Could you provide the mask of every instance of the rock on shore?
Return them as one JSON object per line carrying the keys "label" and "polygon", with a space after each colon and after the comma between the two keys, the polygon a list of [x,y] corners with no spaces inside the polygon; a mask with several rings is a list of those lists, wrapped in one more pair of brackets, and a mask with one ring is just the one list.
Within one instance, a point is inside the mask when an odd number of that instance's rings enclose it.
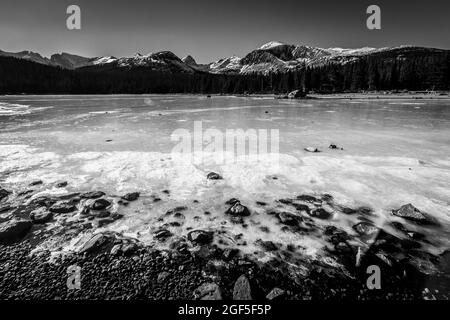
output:
{"label": "rock on shore", "polygon": [[0,223],[0,243],[6,243],[18,240],[26,234],[30,230],[32,226],[32,222],[30,220],[20,219],[13,219],[5,222]]}
{"label": "rock on shore", "polygon": [[235,283],[233,291],[233,300],[252,300],[251,289],[249,281],[245,275],[241,275],[237,280]]}
{"label": "rock on shore", "polygon": [[32,211],[31,210],[30,217],[31,219],[34,223],[41,224],[45,223],[49,221],[53,218],[53,213],[50,211],[45,207],[40,207],[36,209]]}
{"label": "rock on shore", "polygon": [[235,200],[237,201],[234,201],[229,209],[227,209],[226,214],[228,214],[234,216],[242,216],[240,217],[248,216],[251,214],[249,210],[246,206],[242,205],[240,201],[239,200]]}
{"label": "rock on shore", "polygon": [[[119,201],[139,201],[139,192],[131,193],[121,197],[107,195],[100,191],[47,196],[29,197],[1,189],[3,213],[0,218],[0,274],[4,275],[0,288],[0,299],[28,298],[33,299],[229,299],[243,300],[306,299],[424,299],[424,286],[432,292],[432,297],[449,298],[448,254],[436,255],[424,250],[425,245],[434,245],[421,228],[440,228],[439,224],[422,226],[422,216],[432,219],[410,206],[400,208],[386,228],[374,223],[376,214],[372,209],[364,206],[347,207],[339,203],[329,194],[298,194],[273,201],[256,201],[252,211],[235,198],[200,211],[211,210],[208,215],[190,215],[204,203],[197,202],[170,204],[160,212],[160,225],[148,227],[152,243],[146,245],[122,234],[98,228],[122,218],[128,212],[118,205]],[[306,254],[302,241],[285,242],[274,236],[273,230],[278,229],[289,239],[317,239],[324,245],[314,258]],[[367,289],[367,266],[376,264],[382,268],[383,290],[375,292]],[[72,265],[80,265],[82,274],[82,290],[66,290],[67,268]],[[59,240],[72,243],[71,251],[51,257],[45,246],[36,251],[36,245],[46,241],[58,245]],[[219,219],[222,227],[180,228],[187,220]],[[244,233],[232,234],[229,230],[244,229],[261,230],[257,237]],[[341,216],[352,222],[345,226],[335,224],[335,218]],[[162,191],[161,202],[165,202],[170,193]],[[248,245],[255,249],[254,254],[244,250]],[[398,222],[400,218],[405,219],[405,224]],[[268,228],[266,221],[274,223]],[[421,221],[413,226],[409,222]]]}
{"label": "rock on shore", "polygon": [[399,208],[400,209],[394,210],[392,211],[394,215],[399,217],[419,223],[423,224],[427,224],[432,223],[431,219],[426,214],[422,212],[411,204],[406,204]]}

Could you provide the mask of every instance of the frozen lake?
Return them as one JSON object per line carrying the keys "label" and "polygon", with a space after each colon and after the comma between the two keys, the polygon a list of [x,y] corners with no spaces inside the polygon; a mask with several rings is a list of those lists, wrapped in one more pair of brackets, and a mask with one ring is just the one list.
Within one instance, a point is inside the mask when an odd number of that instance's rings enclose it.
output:
{"label": "frozen lake", "polygon": [[[275,100],[271,97],[211,97],[180,95],[113,95],[106,96],[0,96],[0,184],[11,189],[27,189],[30,182],[38,179],[44,182],[39,188],[39,194],[57,194],[82,191],[99,190],[118,195],[133,191],[141,192],[140,200],[122,209],[126,217],[104,228],[121,232],[149,243],[153,242],[153,231],[163,223],[160,218],[167,210],[179,206],[186,206],[183,225],[170,227],[175,234],[184,234],[192,228],[225,229],[226,235],[222,243],[234,242],[232,235],[244,234],[246,250],[259,254],[254,242],[259,239],[287,244],[300,243],[306,254],[318,255],[324,244],[319,237],[282,232],[275,218],[265,213],[280,206],[277,200],[302,194],[329,195],[341,206],[373,208],[373,222],[383,228],[396,219],[390,211],[408,203],[437,218],[441,226],[438,230],[422,227],[420,231],[429,237],[429,250],[438,253],[450,245],[450,100],[406,99],[347,100],[327,99],[295,101],[291,100]],[[279,130],[279,154],[261,157],[256,161],[237,161],[230,163],[217,163],[215,152],[205,153],[202,163],[190,163],[185,156],[171,153],[176,143],[170,139],[173,132],[179,129],[194,130],[194,121],[202,121],[203,130],[217,129],[221,132],[231,129]],[[252,216],[247,226],[231,224],[224,219],[225,202],[234,196],[250,209]],[[319,223],[326,225],[338,225],[349,232],[356,219],[335,213],[331,219]],[[210,171],[218,172],[225,179],[214,181],[205,179]],[[56,188],[55,183],[63,180],[69,182],[66,188]],[[306,147],[319,148],[320,153],[305,152]],[[340,149],[329,149],[329,144],[336,144]],[[265,207],[255,203],[264,201]],[[154,202],[155,196],[163,200]]]}

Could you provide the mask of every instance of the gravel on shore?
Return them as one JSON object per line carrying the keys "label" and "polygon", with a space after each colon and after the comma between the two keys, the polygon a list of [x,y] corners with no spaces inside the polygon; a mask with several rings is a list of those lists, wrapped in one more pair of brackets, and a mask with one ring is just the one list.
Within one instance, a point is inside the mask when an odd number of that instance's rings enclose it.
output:
{"label": "gravel on shore", "polygon": [[[365,284],[367,276],[362,273],[360,278],[353,279],[335,274],[327,274],[327,270],[315,265],[309,276],[294,280],[275,266],[270,264],[259,264],[237,257],[230,261],[215,265],[209,260],[190,254],[181,254],[155,250],[149,247],[144,247],[129,255],[113,255],[109,253],[87,254],[73,254],[60,257],[50,263],[49,253],[31,254],[32,245],[27,241],[7,246],[0,246],[0,272],[1,276],[0,299],[30,299],[34,300],[65,299],[80,299],[160,300],[188,300],[202,298],[202,293],[197,290],[204,284],[214,283],[219,288],[222,298],[228,300],[233,299],[233,291],[236,280],[243,275],[250,280],[252,299],[263,300],[275,288],[280,288],[284,294],[280,297],[287,300],[333,299],[340,300],[364,300],[368,299],[407,300],[425,299],[429,290],[423,290],[424,279],[413,282],[409,279],[402,279],[386,277],[382,290],[369,290]],[[69,277],[68,268],[75,265],[81,267],[81,282],[80,289],[68,289],[67,282]],[[436,299],[448,299],[448,292],[432,293]]]}
{"label": "gravel on shore", "polygon": [[[42,196],[31,198],[27,195],[12,196],[11,192],[1,189],[3,214],[0,221],[0,299],[35,300],[61,299],[182,300],[200,299],[315,300],[413,300],[450,298],[450,251],[437,256],[422,250],[422,246],[427,240],[423,234],[409,229],[406,223],[392,222],[393,227],[406,235],[401,238],[380,229],[371,221],[372,210],[365,207],[354,208],[342,207],[329,195],[314,196],[305,194],[277,200],[279,212],[267,208],[267,213],[281,225],[283,232],[315,233],[328,244],[321,259],[312,259],[304,255],[291,244],[280,244],[261,239],[254,242],[262,251],[269,252],[271,259],[259,260],[235,247],[227,247],[214,240],[218,230],[192,230],[186,235],[175,235],[167,229],[159,229],[153,235],[158,242],[171,238],[169,248],[161,249],[111,231],[104,231],[93,234],[78,250],[57,254],[38,245],[45,241],[67,241],[86,230],[122,219],[124,214],[117,212],[116,200],[100,192],[75,193],[54,197]],[[392,212],[395,216],[420,226],[425,225],[430,228],[440,228],[439,224],[410,203]],[[249,208],[234,198],[226,202],[228,210],[222,214],[233,223],[245,225],[252,214]],[[360,222],[353,226],[353,235],[335,226],[318,223],[330,219],[332,209],[343,215],[357,215]],[[371,265],[380,268],[381,289],[371,289],[368,284]],[[127,205],[129,201],[137,201],[140,193],[131,193],[122,197],[118,204]],[[181,206],[168,211],[164,216],[181,216],[188,208]],[[79,270],[80,288],[73,288],[74,267]],[[359,245],[370,239],[363,255]],[[45,229],[48,223],[59,228]],[[78,220],[66,219],[76,215]],[[264,208],[266,203],[258,202]]]}

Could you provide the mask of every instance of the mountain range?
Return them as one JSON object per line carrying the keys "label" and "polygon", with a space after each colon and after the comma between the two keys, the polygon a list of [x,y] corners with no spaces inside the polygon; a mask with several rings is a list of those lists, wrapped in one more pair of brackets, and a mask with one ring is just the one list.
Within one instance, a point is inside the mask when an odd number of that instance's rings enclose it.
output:
{"label": "mountain range", "polygon": [[423,51],[431,53],[448,53],[448,50],[408,46],[377,48],[366,47],[355,49],[329,48],[327,49],[302,45],[294,45],[271,41],[250,52],[242,58],[235,56],[220,59],[208,64],[197,64],[194,58],[189,55],[181,59],[169,51],[164,51],[143,55],[137,52],[134,56],[118,58],[110,56],[88,58],[68,53],[54,54],[49,58],[44,57],[37,53],[29,51],[24,51],[15,53],[0,51],[0,56],[9,56],[51,66],[58,66],[70,70],[99,65],[108,65],[120,68],[130,68],[140,66],[148,67],[153,70],[172,72],[185,72],[192,73],[198,71],[219,74],[225,74],[229,73],[242,74],[262,73],[267,74],[271,72],[285,72],[307,66],[317,67],[329,63],[335,63],[344,64],[353,62],[363,57],[380,53],[393,53],[396,59],[402,59],[402,52]]}
{"label": "mountain range", "polygon": [[[123,76],[135,72],[157,73],[161,75],[201,75],[234,76],[263,77],[269,77],[273,87],[281,88],[290,87],[289,80],[296,86],[301,73],[307,86],[315,90],[323,88],[334,91],[370,89],[391,89],[396,88],[417,89],[450,88],[450,50],[409,46],[378,48],[367,47],[355,49],[329,48],[321,48],[302,45],[286,44],[272,40],[242,57],[235,56],[223,58],[207,64],[198,64],[193,57],[189,55],[181,59],[170,51],[164,51],[142,55],[138,53],[132,56],[118,58],[113,56],[95,57],[84,57],[67,53],[53,54],[50,59],[32,51],[24,51],[15,53],[0,51],[0,57],[7,57],[74,72],[78,74],[83,73],[113,73]],[[282,77],[282,75],[290,75],[298,80],[283,79],[287,84],[273,86],[274,77]]]}

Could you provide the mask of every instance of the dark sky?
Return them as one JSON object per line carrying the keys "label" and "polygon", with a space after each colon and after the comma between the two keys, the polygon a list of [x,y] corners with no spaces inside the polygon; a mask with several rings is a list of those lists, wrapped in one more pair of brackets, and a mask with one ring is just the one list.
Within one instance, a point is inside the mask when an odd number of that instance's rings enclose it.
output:
{"label": "dark sky", "polygon": [[[275,0],[150,0],[142,1],[94,0],[0,0],[0,49],[7,51],[32,50],[47,56],[53,53],[65,51],[86,56],[114,55],[125,56],[139,52],[143,54],[169,49],[181,57],[189,53],[199,62],[203,63],[232,55],[242,56],[251,50],[271,40],[289,43],[325,47],[355,47],[368,46],[379,47],[409,44],[450,49],[450,0],[423,0],[419,1],[391,0],[331,0]],[[82,29],[78,31],[66,30],[66,7],[71,4],[80,5],[82,12]],[[382,14],[382,30],[370,31],[366,29],[366,7],[371,4],[380,5]]]}

